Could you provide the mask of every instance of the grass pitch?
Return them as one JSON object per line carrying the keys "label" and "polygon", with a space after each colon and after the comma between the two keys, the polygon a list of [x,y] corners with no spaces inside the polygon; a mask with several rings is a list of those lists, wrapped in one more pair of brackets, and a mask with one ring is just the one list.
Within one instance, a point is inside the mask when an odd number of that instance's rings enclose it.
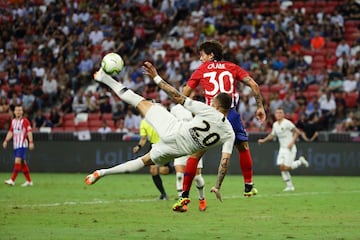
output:
{"label": "grass pitch", "polygon": [[[159,195],[152,182],[150,175],[143,174],[114,175],[103,178],[94,185],[88,186],[84,184],[85,174],[53,174],[31,173],[35,186],[26,188],[20,187],[25,178],[20,174],[14,187],[9,187],[2,183],[0,187],[0,239],[34,239],[38,240],[45,239],[107,239],[224,239],[324,239],[328,240],[337,239],[345,240],[360,239],[360,177],[322,177],[292,176],[297,191],[289,193],[283,193],[284,184],[279,176],[255,176],[254,180],[260,194],[251,198],[243,198],[242,193],[243,189],[242,176],[226,176],[222,189],[223,202],[216,201],[214,194],[209,193],[210,187],[215,183],[216,175],[205,175],[208,208],[206,212],[199,212],[197,208],[197,193],[195,188],[192,189],[188,213],[178,213],[171,210],[176,195],[174,175],[161,176],[170,198],[169,202],[155,200]],[[0,173],[1,182],[10,177],[10,173]]]}

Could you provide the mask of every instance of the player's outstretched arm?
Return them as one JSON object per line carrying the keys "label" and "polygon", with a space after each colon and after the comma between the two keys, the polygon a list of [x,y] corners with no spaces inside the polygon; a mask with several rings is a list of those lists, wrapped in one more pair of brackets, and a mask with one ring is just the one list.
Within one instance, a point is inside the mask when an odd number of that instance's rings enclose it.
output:
{"label": "player's outstretched arm", "polygon": [[214,192],[218,200],[222,201],[222,199],[220,189],[223,181],[227,172],[230,162],[230,158],[231,154],[227,153],[222,153],[222,157],[219,165],[217,179],[215,186],[211,188],[211,192]]}
{"label": "player's outstretched arm", "polygon": [[243,83],[250,87],[252,90],[253,91],[256,102],[257,108],[255,115],[258,120],[262,123],[266,120],[266,115],[263,104],[263,99],[261,95],[260,89],[258,85],[254,79],[249,76],[243,79]]}
{"label": "player's outstretched arm", "polygon": [[171,99],[172,100],[176,103],[183,104],[185,101],[186,97],[180,93],[180,92],[165,81],[159,76],[155,67],[149,62],[145,62],[143,67],[144,73],[145,74],[152,78],[155,83],[163,90],[164,90]]}

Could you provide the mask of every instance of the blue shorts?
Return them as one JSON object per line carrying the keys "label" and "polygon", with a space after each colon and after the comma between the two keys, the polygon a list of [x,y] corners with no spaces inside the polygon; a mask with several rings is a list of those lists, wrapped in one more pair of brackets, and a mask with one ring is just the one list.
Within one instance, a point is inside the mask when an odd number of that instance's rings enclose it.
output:
{"label": "blue shorts", "polygon": [[19,148],[14,150],[14,154],[15,158],[21,158],[23,160],[27,159],[26,158],[26,152],[27,148]]}
{"label": "blue shorts", "polygon": [[247,142],[248,140],[248,136],[244,127],[241,120],[240,115],[233,107],[229,112],[227,117],[233,128],[235,133],[235,145],[240,143],[241,142]]}

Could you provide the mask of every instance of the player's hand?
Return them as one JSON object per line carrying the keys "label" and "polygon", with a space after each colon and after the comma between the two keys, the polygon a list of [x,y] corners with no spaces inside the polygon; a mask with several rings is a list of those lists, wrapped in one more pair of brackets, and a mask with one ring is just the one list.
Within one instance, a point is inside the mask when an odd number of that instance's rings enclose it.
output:
{"label": "player's hand", "polygon": [[257,120],[259,120],[262,124],[266,119],[266,114],[264,108],[258,108],[256,111],[255,115]]}
{"label": "player's hand", "polygon": [[33,150],[34,148],[34,143],[30,143],[29,146],[29,150]]}
{"label": "player's hand", "polygon": [[265,142],[264,139],[258,139],[258,143],[261,144]]}
{"label": "player's hand", "polygon": [[7,141],[4,141],[2,147],[3,145],[4,150],[7,146]]}
{"label": "player's hand", "polygon": [[144,61],[143,70],[144,74],[149,75],[152,79],[158,75],[156,68],[149,62],[147,60],[145,63]]}
{"label": "player's hand", "polygon": [[133,147],[133,153],[137,153],[140,149],[141,148],[137,145],[138,146]]}
{"label": "player's hand", "polygon": [[221,194],[220,189],[218,189],[214,187],[212,187],[210,191],[211,192],[215,193],[217,199],[221,202],[222,202],[222,198]]}

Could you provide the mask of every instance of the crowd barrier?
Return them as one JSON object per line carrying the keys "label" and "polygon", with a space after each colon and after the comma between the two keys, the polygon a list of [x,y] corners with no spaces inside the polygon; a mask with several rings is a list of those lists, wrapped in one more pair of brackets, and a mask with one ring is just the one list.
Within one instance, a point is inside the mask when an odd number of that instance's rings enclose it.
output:
{"label": "crowd barrier", "polygon": [[[34,133],[35,150],[28,151],[27,158],[30,168],[32,172],[67,173],[87,173],[100,168],[107,168],[115,165],[135,158],[143,154],[148,148],[143,148],[141,152],[137,154],[132,154],[132,148],[137,144],[138,136],[127,136],[117,133],[102,134],[96,133],[83,133],[79,132],[71,133],[53,133]],[[298,156],[302,155],[306,157],[310,164],[310,168],[298,168],[294,174],[301,175],[317,175],[360,176],[360,164],[359,133],[337,133],[321,132],[318,142],[297,142]],[[278,150],[278,142],[274,141],[259,145],[257,139],[264,137],[267,133],[251,133],[249,136],[249,142],[253,158],[254,168],[254,174],[259,175],[278,175],[279,171],[276,165],[276,158]],[[220,158],[220,147],[216,147],[208,151],[204,157],[204,167],[203,172],[206,174],[216,174]],[[9,144],[7,149],[1,149],[0,160],[0,172],[11,172],[13,167],[14,158],[11,144]],[[234,150],[231,159],[229,174],[241,174],[240,170],[237,151]],[[4,139],[6,132],[0,132],[0,140]],[[144,168],[140,173],[148,172],[148,168]]]}

